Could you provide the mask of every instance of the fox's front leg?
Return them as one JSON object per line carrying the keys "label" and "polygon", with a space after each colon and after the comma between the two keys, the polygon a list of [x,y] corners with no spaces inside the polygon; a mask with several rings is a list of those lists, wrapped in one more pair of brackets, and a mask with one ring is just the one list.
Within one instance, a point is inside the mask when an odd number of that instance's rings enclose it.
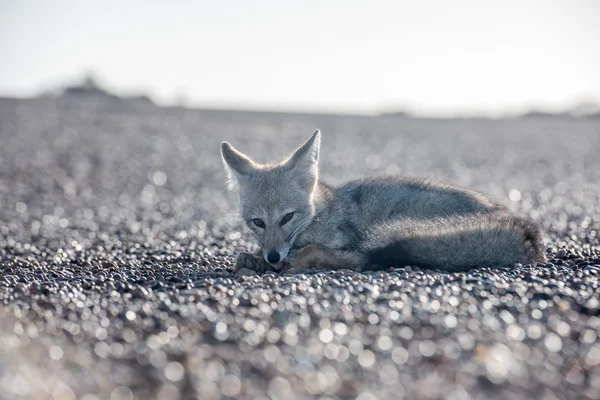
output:
{"label": "fox's front leg", "polygon": [[262,274],[268,271],[273,271],[272,267],[263,259],[261,250],[259,249],[257,252],[253,253],[242,252],[238,254],[235,261],[234,272],[239,275],[251,275]]}
{"label": "fox's front leg", "polygon": [[292,273],[298,270],[321,268],[326,269],[338,269],[343,268],[354,269],[358,269],[363,266],[366,260],[363,254],[344,250],[330,248],[318,245],[312,244],[299,249],[290,255],[288,272]]}

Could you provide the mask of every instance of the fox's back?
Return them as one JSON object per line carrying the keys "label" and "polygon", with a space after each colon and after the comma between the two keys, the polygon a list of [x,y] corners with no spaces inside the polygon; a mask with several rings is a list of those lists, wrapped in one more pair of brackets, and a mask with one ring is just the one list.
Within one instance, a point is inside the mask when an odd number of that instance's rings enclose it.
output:
{"label": "fox's back", "polygon": [[369,231],[382,222],[396,221],[400,219],[430,219],[493,212],[503,209],[480,193],[464,188],[427,180],[419,180],[397,176],[390,177],[370,178],[348,182],[336,188],[320,183],[316,198],[317,214],[308,229],[298,238],[296,246],[300,247],[313,243],[321,243],[333,248],[351,248],[359,244]]}
{"label": "fox's back", "polygon": [[406,218],[417,219],[441,217],[452,215],[461,215],[484,212],[498,211],[501,207],[493,203],[481,193],[468,189],[428,180],[420,180],[396,176],[372,178],[348,182],[335,190],[336,197],[342,204],[348,216],[354,215],[358,225],[367,225],[395,218]]}

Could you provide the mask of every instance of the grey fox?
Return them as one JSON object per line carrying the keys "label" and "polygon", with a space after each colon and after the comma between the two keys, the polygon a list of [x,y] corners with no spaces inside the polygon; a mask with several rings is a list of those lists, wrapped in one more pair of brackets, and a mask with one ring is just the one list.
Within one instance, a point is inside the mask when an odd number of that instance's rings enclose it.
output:
{"label": "grey fox", "polygon": [[229,188],[239,187],[241,215],[260,243],[261,249],[257,254],[241,253],[236,260],[236,269],[242,273],[260,272],[265,270],[290,271],[312,268],[350,268],[355,269],[411,266],[452,271],[466,270],[478,267],[508,266],[518,263],[541,262],[545,260],[542,236],[537,226],[532,222],[513,215],[504,207],[493,203],[481,193],[464,188],[431,181],[394,176],[352,181],[336,188],[319,181],[318,162],[321,136],[317,129],[310,139],[285,160],[276,164],[258,164],[226,142],[221,143],[221,153],[227,175]]}

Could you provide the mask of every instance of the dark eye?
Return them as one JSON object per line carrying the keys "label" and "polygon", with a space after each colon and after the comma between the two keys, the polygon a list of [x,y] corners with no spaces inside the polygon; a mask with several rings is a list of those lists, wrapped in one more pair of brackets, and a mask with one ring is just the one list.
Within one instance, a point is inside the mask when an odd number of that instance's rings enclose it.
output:
{"label": "dark eye", "polygon": [[294,214],[293,212],[286,214],[282,219],[280,223],[280,225],[283,225],[288,222],[293,218]]}
{"label": "dark eye", "polygon": [[265,227],[264,221],[260,219],[256,218],[251,221],[258,227],[263,228]]}

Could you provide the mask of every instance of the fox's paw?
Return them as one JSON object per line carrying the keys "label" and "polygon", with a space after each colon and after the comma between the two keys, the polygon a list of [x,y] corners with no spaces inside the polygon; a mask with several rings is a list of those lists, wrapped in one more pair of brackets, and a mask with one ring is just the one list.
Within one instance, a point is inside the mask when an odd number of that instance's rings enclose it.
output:
{"label": "fox's paw", "polygon": [[323,246],[311,244],[290,253],[290,256],[286,272],[291,274],[298,271],[303,272],[309,270],[336,269],[344,268],[345,269],[352,269],[356,270],[358,266],[363,265],[365,261],[364,256],[359,253],[328,248]]}
{"label": "fox's paw", "polygon": [[246,268],[241,268],[235,271],[236,276],[237,275],[242,276],[250,276],[259,275],[257,274],[259,273],[254,270]]}
{"label": "fox's paw", "polygon": [[311,268],[295,268],[288,265],[281,270],[281,273],[285,275],[293,275],[308,274],[312,272],[313,272]]}
{"label": "fox's paw", "polygon": [[254,254],[242,252],[238,254],[235,262],[234,271],[237,275],[251,275],[262,274],[266,272],[266,264],[263,259],[258,257]]}
{"label": "fox's paw", "polygon": [[290,273],[295,272],[326,267],[330,258],[322,246],[315,245],[308,245],[297,250],[289,260],[286,272]]}

